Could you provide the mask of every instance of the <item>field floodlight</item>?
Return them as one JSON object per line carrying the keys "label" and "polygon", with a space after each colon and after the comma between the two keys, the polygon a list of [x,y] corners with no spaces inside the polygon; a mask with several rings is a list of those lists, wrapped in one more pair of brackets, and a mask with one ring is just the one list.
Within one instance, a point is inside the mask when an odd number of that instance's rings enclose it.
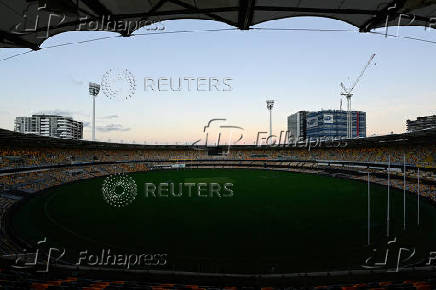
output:
{"label": "field floodlight", "polygon": [[95,99],[98,95],[100,91],[100,85],[92,82],[90,82],[89,85],[89,94],[92,96],[93,100],[93,104],[92,123],[92,141],[95,141]]}
{"label": "field floodlight", "polygon": [[270,126],[270,132],[269,136],[272,136],[272,112],[274,105],[275,101],[273,100],[268,100],[266,101],[267,105],[267,108],[269,112]]}

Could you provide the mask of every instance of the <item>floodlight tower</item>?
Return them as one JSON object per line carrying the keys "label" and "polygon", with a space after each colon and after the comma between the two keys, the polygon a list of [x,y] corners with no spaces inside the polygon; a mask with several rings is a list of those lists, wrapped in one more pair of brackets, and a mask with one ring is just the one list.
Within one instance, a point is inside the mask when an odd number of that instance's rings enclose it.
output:
{"label": "floodlight tower", "polygon": [[100,89],[100,85],[95,83],[90,82],[89,85],[89,92],[93,99],[93,104],[92,123],[92,141],[95,141],[95,99],[99,93]]}
{"label": "floodlight tower", "polygon": [[268,100],[266,101],[267,105],[267,108],[269,112],[270,126],[270,132],[269,136],[272,136],[272,111],[274,106],[274,102],[276,101],[272,100]]}

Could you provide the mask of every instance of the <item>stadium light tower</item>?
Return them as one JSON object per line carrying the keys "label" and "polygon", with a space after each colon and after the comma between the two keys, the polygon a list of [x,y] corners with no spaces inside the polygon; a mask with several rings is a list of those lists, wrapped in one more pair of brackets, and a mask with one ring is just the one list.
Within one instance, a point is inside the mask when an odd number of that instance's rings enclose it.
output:
{"label": "stadium light tower", "polygon": [[269,112],[270,130],[269,136],[272,136],[272,111],[274,106],[274,102],[276,101],[273,100],[268,100],[266,101],[267,105],[267,108]]}
{"label": "stadium light tower", "polygon": [[99,93],[100,91],[100,85],[95,83],[90,82],[89,85],[89,92],[93,99],[93,104],[92,123],[92,141],[95,141],[95,99]]}

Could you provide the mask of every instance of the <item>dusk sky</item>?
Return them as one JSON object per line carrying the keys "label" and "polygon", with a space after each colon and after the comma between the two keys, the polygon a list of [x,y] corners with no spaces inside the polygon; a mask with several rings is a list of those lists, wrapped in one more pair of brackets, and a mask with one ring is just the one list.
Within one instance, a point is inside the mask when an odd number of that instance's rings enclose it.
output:
{"label": "dusk sky", "polygon": [[[287,31],[268,31],[262,30],[238,31],[201,32],[206,29],[232,28],[224,24],[211,21],[164,21],[165,31],[195,30],[199,32],[151,35],[126,38],[115,38],[42,50],[0,62],[1,86],[0,128],[13,130],[15,117],[43,113],[54,113],[68,115],[85,123],[84,138],[90,139],[92,101],[88,93],[88,81],[100,83],[104,74],[111,69],[126,69],[132,73],[136,81],[136,92],[129,100],[109,99],[101,92],[97,99],[97,139],[103,141],[118,141],[142,143],[179,143],[192,142],[203,137],[203,128],[211,118],[226,118],[228,125],[244,127],[245,143],[253,142],[258,131],[268,131],[269,122],[265,101],[273,98],[276,102],[273,115],[273,129],[276,134],[287,128],[287,116],[301,110],[340,109],[340,81],[348,85],[357,77],[372,53],[377,53],[374,64],[369,68],[356,90],[352,105],[353,110],[367,111],[367,135],[405,132],[406,119],[436,114],[436,57],[436,44],[403,38],[407,36],[436,41],[436,31],[417,27],[400,29],[400,38],[386,38],[380,35],[358,33],[356,28],[342,22],[326,19],[305,17],[272,21],[255,27],[342,29],[352,31],[340,32]],[[180,91],[145,91],[144,78],[157,79],[162,77],[176,81],[184,77],[231,79],[231,91],[189,91],[185,88]],[[114,35],[107,32],[70,32],[50,38],[42,47]],[[0,49],[1,59],[27,50],[23,49]],[[390,33],[397,33],[396,28],[391,28]],[[148,32],[144,28],[136,33]]]}

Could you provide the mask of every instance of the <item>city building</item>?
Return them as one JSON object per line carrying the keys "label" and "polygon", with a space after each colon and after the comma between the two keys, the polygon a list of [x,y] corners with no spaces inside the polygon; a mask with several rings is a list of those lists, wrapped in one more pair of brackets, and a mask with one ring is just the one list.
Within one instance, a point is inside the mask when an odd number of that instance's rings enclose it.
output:
{"label": "city building", "polygon": [[288,123],[287,129],[288,127],[288,135],[291,140],[299,140],[299,138],[306,139],[306,116],[308,112],[304,111],[300,111],[296,113],[289,116],[287,121]]}
{"label": "city building", "polygon": [[[347,111],[339,110],[323,110],[316,112],[308,112],[306,115],[306,137],[316,138],[325,137],[347,137]],[[366,113],[361,111],[351,111],[352,119],[352,138],[361,137],[366,137]]]}
{"label": "city building", "polygon": [[418,117],[417,120],[411,121],[413,120],[407,120],[407,131],[410,132],[436,127],[436,115],[432,115],[434,116]]}
{"label": "city building", "polygon": [[59,138],[66,139],[71,139],[78,140],[83,138],[83,123],[74,120],[70,117],[67,117],[55,115],[33,115],[30,117],[16,117],[15,122],[15,126],[14,131],[26,134],[34,134],[42,136]]}

